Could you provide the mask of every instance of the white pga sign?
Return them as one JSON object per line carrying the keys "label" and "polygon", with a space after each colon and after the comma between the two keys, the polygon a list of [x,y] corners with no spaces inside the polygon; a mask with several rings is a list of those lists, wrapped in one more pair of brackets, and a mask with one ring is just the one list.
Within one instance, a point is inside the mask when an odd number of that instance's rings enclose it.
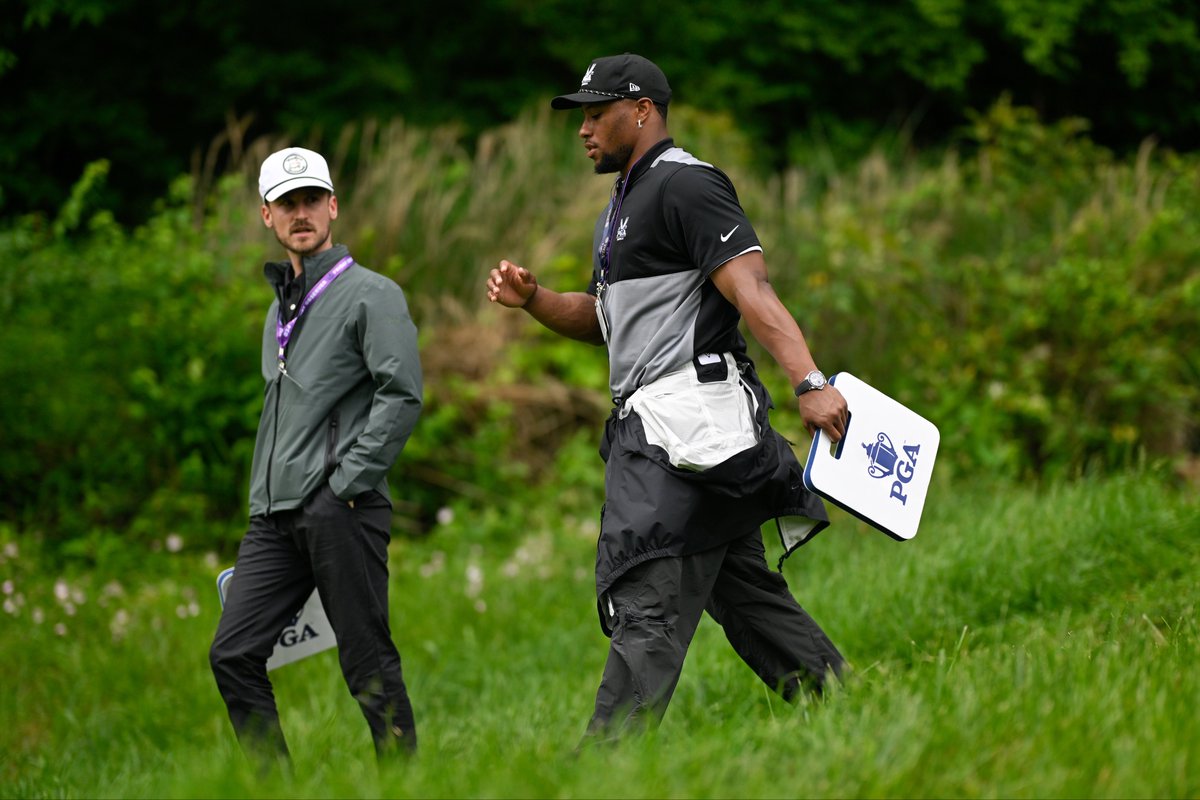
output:
{"label": "white pga sign", "polygon": [[[281,631],[266,666],[269,671],[336,646],[335,635],[322,604],[318,591],[314,589],[301,610]],[[228,583],[235,573],[232,567],[221,572],[217,579],[217,586],[222,608],[225,604]]]}
{"label": "white pga sign", "polygon": [[814,438],[804,473],[805,484],[812,491],[862,519],[897,540],[908,540],[916,535],[929,486],[940,438],[937,426],[849,373],[839,373],[830,379],[847,400],[850,416],[844,438],[835,446],[823,431]]}

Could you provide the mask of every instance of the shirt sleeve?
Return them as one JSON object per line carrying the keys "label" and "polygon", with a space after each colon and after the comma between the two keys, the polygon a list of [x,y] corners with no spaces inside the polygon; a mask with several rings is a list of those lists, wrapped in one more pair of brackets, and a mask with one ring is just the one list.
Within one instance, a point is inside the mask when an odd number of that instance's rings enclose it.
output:
{"label": "shirt sleeve", "polygon": [[731,181],[720,170],[707,166],[693,165],[679,169],[664,185],[663,208],[664,217],[669,233],[686,252],[705,277],[727,261],[746,252],[762,249],[756,233],[741,207]]}

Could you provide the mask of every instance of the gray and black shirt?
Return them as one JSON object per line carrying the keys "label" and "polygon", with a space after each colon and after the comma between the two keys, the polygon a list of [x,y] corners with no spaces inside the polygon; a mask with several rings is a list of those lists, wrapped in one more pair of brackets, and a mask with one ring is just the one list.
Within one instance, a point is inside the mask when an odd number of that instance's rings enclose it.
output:
{"label": "gray and black shirt", "polygon": [[[709,279],[714,271],[738,256],[762,248],[726,174],[664,140],[648,151],[614,188],[613,197],[596,223],[591,294],[599,296],[610,361],[610,388],[617,407],[607,423],[600,453],[606,462],[606,495],[597,550],[596,578],[598,600],[630,568],[649,559],[698,552],[746,534],[772,518],[797,520],[799,534],[779,532],[788,553],[829,524],[822,501],[804,488],[799,464],[787,441],[769,426],[770,399],[746,353],[746,343],[739,330],[740,314]],[[675,468],[661,447],[650,444],[638,413],[622,413],[621,407],[637,390],[692,363],[700,364],[706,354],[731,354],[747,391],[754,393],[760,443],[703,472]],[[601,624],[608,631],[601,601]]]}
{"label": "gray and black shirt", "polygon": [[[741,254],[762,249],[729,178],[717,168],[699,160],[665,139],[645,154],[614,189],[613,198],[597,221],[594,238],[592,295],[600,292],[609,330],[610,388],[614,398],[628,397],[633,391],[690,361],[699,354],[729,352],[744,357],[746,344],[738,329],[740,315],[708,279],[714,270]],[[603,256],[607,227],[608,257]]]}

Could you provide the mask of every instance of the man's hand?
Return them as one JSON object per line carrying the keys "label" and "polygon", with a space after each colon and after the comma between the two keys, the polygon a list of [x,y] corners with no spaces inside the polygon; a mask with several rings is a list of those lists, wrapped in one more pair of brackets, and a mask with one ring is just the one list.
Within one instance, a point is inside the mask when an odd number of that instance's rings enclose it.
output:
{"label": "man's hand", "polygon": [[806,392],[797,398],[800,414],[810,435],[815,436],[818,429],[823,430],[833,442],[838,442],[844,436],[849,415],[848,406],[843,395],[831,384],[827,384],[823,389]]}
{"label": "man's hand", "polygon": [[523,308],[538,290],[537,278],[528,270],[507,260],[501,260],[497,268],[491,269],[487,283],[487,296],[490,301],[511,308]]}

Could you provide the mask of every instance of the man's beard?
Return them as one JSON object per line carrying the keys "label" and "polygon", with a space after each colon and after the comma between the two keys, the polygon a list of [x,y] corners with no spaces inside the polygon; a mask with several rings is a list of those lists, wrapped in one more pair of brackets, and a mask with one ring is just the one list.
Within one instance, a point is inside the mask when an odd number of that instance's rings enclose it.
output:
{"label": "man's beard", "polygon": [[595,164],[594,170],[595,174],[609,174],[622,171],[632,157],[633,145],[627,145],[610,152],[602,153]]}
{"label": "man's beard", "polygon": [[[282,235],[276,233],[276,238],[286,251],[294,253],[301,256],[306,256],[315,252],[324,245],[329,238],[330,232],[327,230],[325,234],[314,241],[312,245],[303,249],[294,249]],[[309,228],[313,233],[317,232],[315,228]]]}

